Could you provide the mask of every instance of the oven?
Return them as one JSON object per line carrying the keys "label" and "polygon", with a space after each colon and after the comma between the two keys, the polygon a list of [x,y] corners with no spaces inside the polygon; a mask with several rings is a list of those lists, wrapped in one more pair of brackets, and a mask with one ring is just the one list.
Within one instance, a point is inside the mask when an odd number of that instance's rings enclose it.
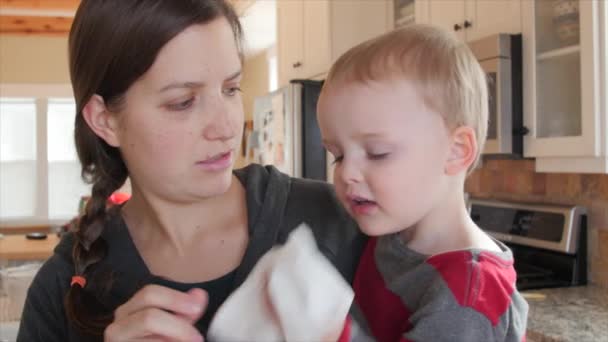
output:
{"label": "oven", "polygon": [[472,198],[469,207],[471,216],[478,226],[496,239],[502,241],[512,249],[514,257],[514,263],[517,274],[517,286],[519,290],[583,285],[587,283],[587,224],[585,208],[578,206],[566,206],[531,204],[478,199]]}
{"label": "oven", "polygon": [[486,74],[488,82],[489,104],[489,118],[487,140],[483,154],[488,155],[506,155],[523,156],[523,135],[527,134],[527,130],[523,125],[522,43],[522,35],[498,34],[469,43],[469,46]]}

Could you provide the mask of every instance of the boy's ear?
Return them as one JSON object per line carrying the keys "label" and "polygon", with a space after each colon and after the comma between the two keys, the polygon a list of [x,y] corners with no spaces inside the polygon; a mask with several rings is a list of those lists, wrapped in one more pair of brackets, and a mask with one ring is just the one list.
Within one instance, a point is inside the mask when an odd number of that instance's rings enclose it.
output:
{"label": "boy's ear", "polygon": [[475,132],[473,128],[465,126],[460,126],[452,131],[451,136],[451,144],[449,153],[445,168],[445,173],[448,175],[455,175],[462,172],[466,173],[469,168],[476,160],[478,152],[478,146]]}
{"label": "boy's ear", "polygon": [[93,132],[111,146],[116,147],[120,146],[118,131],[118,121],[114,114],[108,111],[104,101],[102,97],[94,94],[83,108],[82,113],[86,122]]}

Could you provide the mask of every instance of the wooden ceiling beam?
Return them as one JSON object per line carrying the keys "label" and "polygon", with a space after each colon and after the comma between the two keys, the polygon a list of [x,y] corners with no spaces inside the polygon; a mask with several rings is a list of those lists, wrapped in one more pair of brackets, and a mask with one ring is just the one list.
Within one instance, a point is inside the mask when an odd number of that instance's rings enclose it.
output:
{"label": "wooden ceiling beam", "polygon": [[80,3],[80,0],[0,0],[0,13],[2,9],[20,9],[43,10],[68,10],[75,11]]}
{"label": "wooden ceiling beam", "polygon": [[[35,35],[50,35],[55,36],[68,34],[73,20],[73,16],[81,0],[0,0],[0,34]],[[229,0],[237,12],[241,17],[256,0]]]}
{"label": "wooden ceiling beam", "polygon": [[0,0],[0,34],[23,35],[64,36],[68,34],[73,20],[73,16],[81,0]]}
{"label": "wooden ceiling beam", "polygon": [[73,20],[73,18],[59,17],[24,16],[0,16],[0,34],[34,35],[57,36],[64,36],[68,34]]}

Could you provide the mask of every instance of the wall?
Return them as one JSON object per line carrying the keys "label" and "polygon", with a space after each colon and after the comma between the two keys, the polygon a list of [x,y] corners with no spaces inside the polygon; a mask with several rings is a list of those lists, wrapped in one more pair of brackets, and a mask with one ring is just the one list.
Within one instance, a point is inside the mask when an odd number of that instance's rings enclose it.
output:
{"label": "wall", "polygon": [[67,37],[37,37],[6,35],[0,35],[0,83],[57,84],[70,84],[67,47],[69,46]]}
{"label": "wall", "polygon": [[[242,94],[245,116],[245,120],[252,120],[254,107],[253,106],[255,97],[269,93],[269,69],[266,50],[245,60],[243,70],[243,78],[241,84]],[[236,161],[236,168],[244,166],[244,159],[240,150],[239,155]]]}
{"label": "wall", "polygon": [[[0,84],[6,84],[17,85],[21,84],[36,85],[43,85],[70,84],[68,57],[68,37],[36,37],[5,35],[0,35]],[[241,87],[246,120],[252,119],[254,97],[267,93],[269,85],[269,74],[266,51],[253,56],[248,57],[244,64],[243,77]],[[240,150],[235,165],[239,167],[244,165],[244,159]],[[71,87],[68,93],[71,94]]]}
{"label": "wall", "polygon": [[571,174],[535,173],[533,160],[484,160],[483,166],[472,174],[467,181],[466,190],[472,197],[490,198],[517,201],[550,203],[559,204],[575,204],[584,206],[588,209],[589,237],[589,253],[588,257],[589,265],[589,281],[608,289],[608,175],[590,174]]}

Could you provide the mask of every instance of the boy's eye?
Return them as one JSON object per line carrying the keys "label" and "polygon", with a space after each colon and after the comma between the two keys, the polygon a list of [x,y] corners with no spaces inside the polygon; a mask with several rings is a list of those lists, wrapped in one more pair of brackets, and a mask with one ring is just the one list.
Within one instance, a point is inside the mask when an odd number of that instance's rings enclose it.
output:
{"label": "boy's eye", "polygon": [[343,156],[335,156],[334,158],[334,162],[333,160],[332,164],[336,164],[341,162],[343,160]]}
{"label": "boy's eye", "polygon": [[381,160],[386,158],[389,154],[390,153],[384,153],[374,154],[368,153],[368,158],[371,160]]}
{"label": "boy's eye", "polygon": [[239,87],[231,87],[224,90],[224,94],[228,96],[234,96],[239,92],[241,92],[241,88]]}
{"label": "boy's eye", "polygon": [[172,104],[167,105],[167,108],[174,111],[182,111],[187,109],[191,107],[194,101],[194,98],[190,98],[184,101]]}

